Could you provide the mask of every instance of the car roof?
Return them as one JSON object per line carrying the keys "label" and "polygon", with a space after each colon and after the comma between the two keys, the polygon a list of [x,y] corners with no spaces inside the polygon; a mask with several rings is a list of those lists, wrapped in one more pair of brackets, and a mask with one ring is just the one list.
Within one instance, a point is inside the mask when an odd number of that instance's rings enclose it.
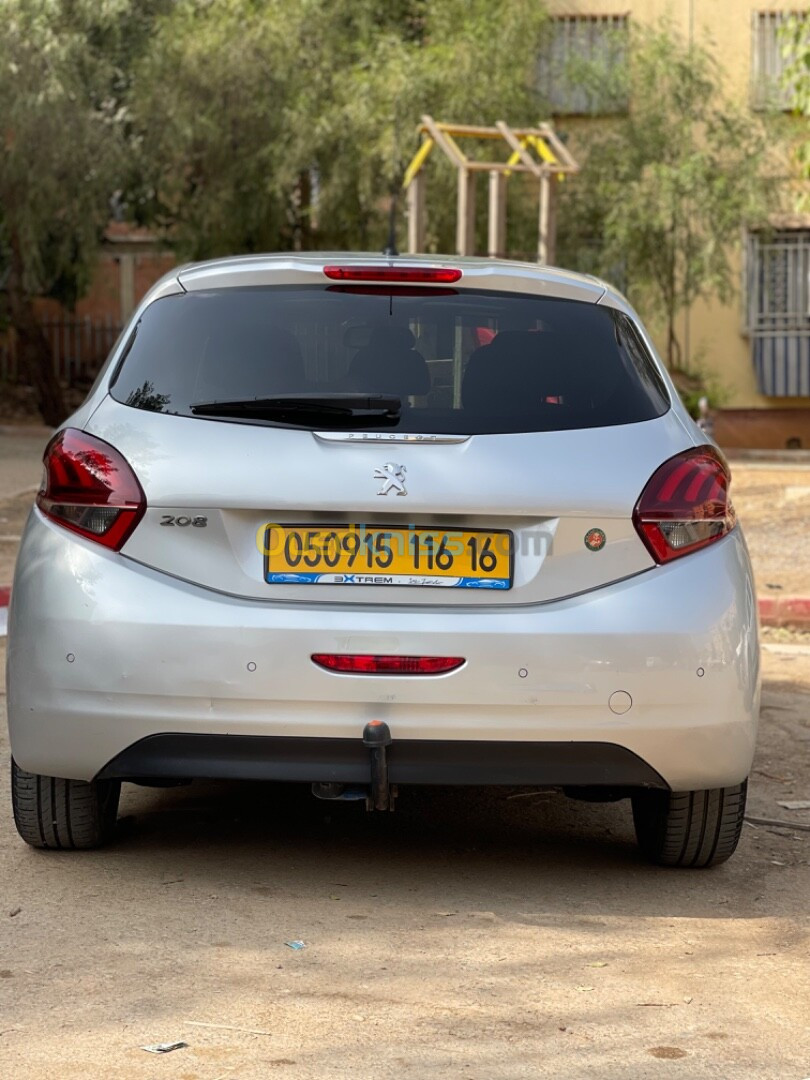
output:
{"label": "car roof", "polygon": [[173,271],[172,275],[187,292],[242,286],[313,284],[327,284],[322,269],[327,265],[390,267],[414,265],[428,267],[456,267],[462,270],[462,278],[452,287],[527,293],[626,308],[626,301],[607,284],[592,276],[534,263],[476,257],[447,255],[382,255],[378,253],[287,253],[231,257],[190,264]]}

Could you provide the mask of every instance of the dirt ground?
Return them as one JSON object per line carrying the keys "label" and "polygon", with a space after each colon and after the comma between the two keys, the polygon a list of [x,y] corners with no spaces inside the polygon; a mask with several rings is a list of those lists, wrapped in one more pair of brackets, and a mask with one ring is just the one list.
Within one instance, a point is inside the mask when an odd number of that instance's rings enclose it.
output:
{"label": "dirt ground", "polygon": [[[366,815],[358,804],[319,804],[306,789],[205,783],[170,791],[126,787],[119,840],[103,853],[37,853],[20,843],[10,822],[7,773],[0,782],[0,1072],[4,1080],[261,1080],[274,1075],[305,1078],[412,1077],[644,1080],[649,1077],[797,1080],[810,1076],[810,811],[785,811],[777,801],[810,797],[810,649],[790,645],[766,649],[762,731],[748,809],[753,816],[799,822],[804,830],[746,825],[739,851],[728,864],[711,871],[664,871],[638,861],[626,803],[598,807],[520,791],[406,790],[394,815]],[[139,1047],[178,1039],[189,1045],[159,1058]],[[284,943],[301,939],[307,947],[295,952]]]}
{"label": "dirt ground", "polygon": [[810,515],[810,465],[794,465],[789,468],[773,468],[753,463],[732,462],[732,499],[743,527],[753,562],[758,591],[764,595],[810,595],[810,556],[806,548]]}
{"label": "dirt ground", "polygon": [[20,537],[34,498],[33,493],[27,492],[14,498],[0,500],[0,587],[12,583],[15,559]]}
{"label": "dirt ground", "polygon": [[[739,851],[728,864],[711,871],[665,871],[643,864],[636,854],[628,805],[589,806],[554,794],[509,790],[407,789],[393,815],[367,815],[358,804],[319,804],[304,787],[201,783],[168,791],[125,786],[118,841],[103,852],[78,854],[33,852],[18,840],[11,821],[7,770],[0,771],[0,1080],[263,1080],[274,1075],[317,1080],[393,1077],[510,1080],[520,1078],[803,1080],[810,1076],[810,810],[788,811],[778,802],[810,798],[810,638],[779,630],[765,639],[762,725],[748,808],[750,817],[793,823],[795,828],[746,823]],[[735,467],[734,496],[751,546],[760,590],[780,584],[785,592],[810,592],[808,560],[798,558],[810,471]],[[0,496],[0,563],[0,585],[7,581],[31,494],[15,499]],[[0,760],[7,760],[4,684],[0,680]],[[141,1046],[180,1040],[189,1045],[161,1057]]]}

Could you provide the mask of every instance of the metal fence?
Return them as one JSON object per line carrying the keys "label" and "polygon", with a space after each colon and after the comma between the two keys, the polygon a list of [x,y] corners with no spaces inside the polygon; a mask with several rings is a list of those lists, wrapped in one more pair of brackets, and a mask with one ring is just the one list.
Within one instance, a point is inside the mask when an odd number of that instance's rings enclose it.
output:
{"label": "metal fence", "polygon": [[747,324],[750,333],[785,331],[810,333],[810,230],[781,230],[766,234],[749,234],[746,265],[747,289]]}
{"label": "metal fence", "polygon": [[[55,372],[60,379],[69,384],[74,384],[93,379],[118,338],[122,327],[108,315],[104,320],[94,320],[89,317],[82,318],[42,320],[41,326],[50,345]],[[17,338],[12,329],[0,334],[0,380],[14,382],[18,377]]]}
{"label": "metal fence", "polygon": [[746,267],[747,303],[747,329],[751,338],[752,355],[759,390],[768,396],[789,397],[810,395],[810,230],[785,230],[763,235],[753,233],[748,240]]}

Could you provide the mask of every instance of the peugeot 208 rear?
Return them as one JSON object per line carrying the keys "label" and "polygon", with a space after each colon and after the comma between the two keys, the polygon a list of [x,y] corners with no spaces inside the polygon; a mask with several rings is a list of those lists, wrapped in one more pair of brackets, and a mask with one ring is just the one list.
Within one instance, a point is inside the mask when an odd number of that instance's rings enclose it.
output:
{"label": "peugeot 208 rear", "polygon": [[390,807],[398,786],[406,783],[548,785],[590,798],[630,797],[641,850],[661,864],[704,866],[727,859],[738,841],[755,738],[759,685],[756,616],[749,560],[729,497],[728,465],[687,416],[641,325],[623,298],[595,279],[529,265],[473,260],[279,256],[225,260],[187,267],[166,278],[145,298],[84,405],[56,434],[45,452],[43,483],[23,538],[12,595],[8,672],[14,811],[19,832],[33,846],[79,848],[104,842],[114,827],[120,782],[206,777],[307,781],[322,798],[358,794],[372,807]]}

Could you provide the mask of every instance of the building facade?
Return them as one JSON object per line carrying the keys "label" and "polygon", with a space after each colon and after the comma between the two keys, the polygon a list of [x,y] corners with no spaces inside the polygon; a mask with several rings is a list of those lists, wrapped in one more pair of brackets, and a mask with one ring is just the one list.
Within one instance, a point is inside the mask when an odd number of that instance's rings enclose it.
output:
{"label": "building facade", "polygon": [[[768,234],[757,234],[740,221],[742,244],[737,268],[740,285],[736,300],[728,306],[714,300],[697,302],[682,317],[679,336],[683,344],[686,364],[696,356],[725,392],[726,422],[734,428],[723,440],[728,445],[810,446],[810,216],[797,213],[772,220]],[[712,49],[725,72],[727,95],[754,112],[785,111],[789,106],[780,81],[784,63],[779,33],[785,19],[798,13],[810,17],[809,5],[766,0],[603,0],[547,0],[552,23],[546,59],[547,74],[562,73],[569,57],[620,63],[627,62],[631,25],[653,25],[666,18],[676,34]],[[546,78],[547,90],[557,128],[564,127],[565,118],[587,113],[581,89],[562,78]]]}

